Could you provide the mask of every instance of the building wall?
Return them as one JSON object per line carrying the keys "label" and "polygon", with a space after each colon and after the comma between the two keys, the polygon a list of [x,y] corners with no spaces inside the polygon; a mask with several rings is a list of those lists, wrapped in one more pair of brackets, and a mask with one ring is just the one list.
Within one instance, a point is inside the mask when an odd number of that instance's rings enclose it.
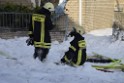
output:
{"label": "building wall", "polygon": [[[73,27],[75,27],[83,32],[88,32],[92,30],[104,28],[108,28],[112,27],[114,16],[114,10],[115,0],[82,0],[82,26],[79,25],[79,0],[68,0],[67,4],[66,5],[66,12],[68,15],[68,20],[69,24],[68,26],[69,28],[68,27],[69,32],[72,28]],[[11,2],[19,4],[27,5],[31,5],[32,4],[31,0],[0,0],[0,4],[7,2]],[[122,4],[124,3],[124,0],[119,0],[119,3]],[[57,1],[56,3],[58,3],[58,0]],[[57,0],[53,0],[55,1]]]}
{"label": "building wall", "polygon": [[66,7],[66,14],[68,14],[68,17],[69,21],[68,19],[69,25],[68,27],[70,28],[67,30],[71,30],[73,26],[74,27],[79,28],[77,27],[79,24],[79,18],[78,20],[79,16],[79,0],[69,0],[67,3],[65,9]]}
{"label": "building wall", "polygon": [[86,0],[83,2],[85,2],[83,6],[84,8],[84,13],[83,11],[84,19],[83,25],[84,27],[86,32],[96,29],[104,28],[108,28],[112,27],[114,15],[114,1],[112,0]]}
{"label": "building wall", "polygon": [[80,26],[78,26],[79,24],[79,0],[69,0],[66,6],[66,7],[68,10],[68,14],[71,24],[70,22],[70,26],[77,26],[77,28],[79,27],[81,31],[82,30],[83,30],[84,27],[85,32],[88,32],[92,30],[103,28],[108,28],[112,27],[113,20],[114,16],[114,0],[82,0],[82,5],[83,3],[82,10],[82,24],[84,25]]}
{"label": "building wall", "polygon": [[117,3],[121,4],[124,4],[124,0],[115,0],[115,3],[119,2]]}
{"label": "building wall", "polygon": [[[81,30],[81,31],[85,30],[85,32],[88,32],[95,29],[103,28],[107,28],[112,26],[114,15],[114,6],[115,0],[82,0],[82,26],[79,25],[79,0],[68,0],[67,4],[66,5],[66,12],[68,15],[69,29],[67,30],[71,30],[73,26],[74,27],[75,27]],[[0,4],[7,2],[25,5],[27,5],[31,6],[33,0],[0,0]],[[119,3],[123,5],[124,1],[124,0],[119,0]],[[53,0],[55,1],[57,0],[55,0]],[[57,1],[58,4],[58,0]]]}

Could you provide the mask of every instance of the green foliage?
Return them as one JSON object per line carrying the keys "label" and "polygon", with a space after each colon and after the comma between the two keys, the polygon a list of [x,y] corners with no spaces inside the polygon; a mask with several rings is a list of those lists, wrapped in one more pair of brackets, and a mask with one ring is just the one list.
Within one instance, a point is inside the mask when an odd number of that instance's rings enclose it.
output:
{"label": "green foliage", "polygon": [[26,12],[24,13],[29,12],[27,13],[34,11],[32,9],[28,7],[21,4],[19,6],[18,4],[6,3],[7,4],[0,5],[0,11],[3,12]]}

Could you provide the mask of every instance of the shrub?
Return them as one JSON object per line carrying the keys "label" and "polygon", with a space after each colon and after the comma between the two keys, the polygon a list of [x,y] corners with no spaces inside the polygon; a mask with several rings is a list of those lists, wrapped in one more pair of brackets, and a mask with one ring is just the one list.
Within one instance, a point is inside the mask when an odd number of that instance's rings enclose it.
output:
{"label": "shrub", "polygon": [[29,12],[27,13],[34,11],[32,9],[28,7],[21,4],[19,6],[18,4],[6,3],[7,4],[0,5],[0,11],[3,12],[26,12],[24,13]]}

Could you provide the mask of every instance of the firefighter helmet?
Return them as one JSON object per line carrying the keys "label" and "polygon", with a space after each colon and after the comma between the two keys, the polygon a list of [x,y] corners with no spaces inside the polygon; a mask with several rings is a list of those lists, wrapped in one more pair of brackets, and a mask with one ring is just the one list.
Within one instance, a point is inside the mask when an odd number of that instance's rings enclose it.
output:
{"label": "firefighter helmet", "polygon": [[46,3],[45,3],[43,7],[51,12],[54,11],[54,5],[52,3],[48,2]]}
{"label": "firefighter helmet", "polygon": [[74,26],[72,29],[68,34],[68,36],[72,36],[71,37],[75,35],[77,32],[76,28]]}

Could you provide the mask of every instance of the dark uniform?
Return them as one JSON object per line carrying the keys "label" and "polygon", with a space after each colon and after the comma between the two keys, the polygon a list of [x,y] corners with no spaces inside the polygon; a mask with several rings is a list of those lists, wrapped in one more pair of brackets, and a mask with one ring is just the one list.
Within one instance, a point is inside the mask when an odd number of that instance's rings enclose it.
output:
{"label": "dark uniform", "polygon": [[76,32],[77,31],[73,31],[68,35],[74,36],[74,38],[70,43],[71,47],[70,45],[69,49],[65,54],[61,60],[62,63],[66,63],[73,66],[78,66],[84,64],[84,63],[86,60],[86,49],[84,37],[81,36],[80,33]]}
{"label": "dark uniform", "polygon": [[43,61],[46,57],[47,53],[48,54],[50,46],[51,46],[51,39],[50,35],[49,30],[53,29],[53,25],[51,19],[51,12],[48,10],[44,8],[42,8],[42,9],[37,12],[37,13],[32,15],[31,24],[30,28],[29,29],[29,37],[34,39],[33,40],[33,41],[35,49],[34,58],[36,58],[38,56],[41,61]]}

